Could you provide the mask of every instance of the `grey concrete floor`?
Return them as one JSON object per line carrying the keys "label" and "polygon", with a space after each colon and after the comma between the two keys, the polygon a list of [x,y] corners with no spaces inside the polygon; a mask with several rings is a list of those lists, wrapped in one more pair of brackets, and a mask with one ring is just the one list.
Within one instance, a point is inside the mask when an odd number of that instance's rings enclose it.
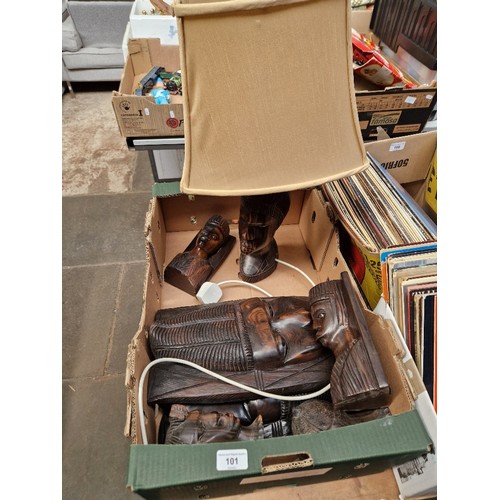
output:
{"label": "grey concrete floor", "polygon": [[[141,498],[126,489],[129,448],[129,442],[123,435],[126,412],[126,395],[124,383],[127,347],[139,324],[142,304],[142,289],[146,262],[143,231],[144,221],[154,182],[147,153],[130,151],[132,157],[129,189],[123,192],[63,195],[62,202],[62,499],[67,500],[121,500]],[[65,95],[62,99],[72,99]]]}

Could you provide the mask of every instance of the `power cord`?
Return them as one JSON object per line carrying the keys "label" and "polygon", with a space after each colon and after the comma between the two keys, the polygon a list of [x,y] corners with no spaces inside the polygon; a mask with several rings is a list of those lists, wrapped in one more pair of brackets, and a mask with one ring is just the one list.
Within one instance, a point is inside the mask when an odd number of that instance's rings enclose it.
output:
{"label": "power cord", "polygon": [[279,263],[289,267],[297,271],[305,277],[309,282],[312,286],[315,286],[316,284],[304,271],[297,267],[291,264],[276,258],[275,260]]}
{"label": "power cord", "polygon": [[[303,401],[317,397],[327,392],[330,388],[330,384],[319,390],[308,395],[294,396],[283,396],[270,393],[239,383],[205,368],[195,363],[189,361],[176,358],[159,358],[152,361],[146,366],[141,375],[139,382],[138,401],[140,426],[143,444],[148,444],[144,418],[143,403],[143,388],[145,378],[150,368],[158,363],[167,362],[182,364],[189,366],[216,378],[224,382],[260,396],[267,398],[272,398],[285,401]],[[201,303],[211,303],[218,302],[222,296],[221,285],[230,284],[235,284],[252,287],[270,298],[272,295],[257,285],[239,280],[225,280],[218,283],[204,282],[196,296]],[[279,263],[295,270],[304,276],[311,285],[315,286],[313,280],[303,271],[299,268],[289,263],[278,259],[274,259]]]}
{"label": "power cord", "polygon": [[[228,284],[236,284],[250,287],[259,291],[268,297],[272,297],[271,294],[255,284],[239,280],[226,280],[217,283],[209,282],[208,281],[203,283],[197,292],[196,297],[200,303],[206,304],[218,302],[222,296],[222,291],[219,287]],[[274,259],[279,263],[293,269],[303,275],[312,286],[317,285],[303,270],[285,261],[278,259]]]}
{"label": "power cord", "polygon": [[176,358],[159,358],[152,361],[146,366],[141,375],[139,382],[138,399],[140,427],[143,444],[148,444],[144,418],[143,395],[143,389],[145,378],[150,368],[157,364],[165,362],[170,362],[187,365],[222,381],[265,398],[272,398],[285,401],[303,401],[317,397],[327,392],[330,388],[330,384],[315,392],[307,395],[293,396],[288,396],[278,395],[257,389],[232,380],[217,373],[207,369],[195,363],[189,361]]}

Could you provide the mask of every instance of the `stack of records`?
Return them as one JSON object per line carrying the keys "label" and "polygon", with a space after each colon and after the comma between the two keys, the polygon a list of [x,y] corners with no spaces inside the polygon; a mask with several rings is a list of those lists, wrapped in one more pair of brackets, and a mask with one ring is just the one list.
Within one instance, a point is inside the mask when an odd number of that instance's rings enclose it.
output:
{"label": "stack of records", "polygon": [[386,248],[401,245],[407,245],[424,242],[437,241],[437,228],[435,224],[415,201],[384,169],[376,160],[369,156],[370,166],[360,173],[327,183],[323,185],[325,193],[333,204],[340,220],[347,229],[356,233],[366,247],[373,250]]}
{"label": "stack of records", "polygon": [[350,237],[348,254],[346,258],[370,306],[374,307],[382,296],[389,305],[419,369],[430,396],[436,408],[436,353],[437,333],[436,328],[437,306],[437,226],[401,185],[394,180],[374,158],[370,157],[370,166],[360,173],[324,184],[323,192],[331,203],[343,229]]}
{"label": "stack of records", "polygon": [[387,277],[389,298],[388,302],[422,377],[427,390],[436,410],[437,406],[436,375],[437,371],[437,251],[424,251],[384,254],[385,266],[385,273]]}

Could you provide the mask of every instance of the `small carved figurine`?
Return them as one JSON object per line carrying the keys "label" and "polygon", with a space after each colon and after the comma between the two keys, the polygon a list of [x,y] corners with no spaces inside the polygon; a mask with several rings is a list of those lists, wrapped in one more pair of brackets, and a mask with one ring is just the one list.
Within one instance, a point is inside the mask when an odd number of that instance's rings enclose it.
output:
{"label": "small carved figurine", "polygon": [[293,413],[291,426],[293,435],[306,434],[318,432],[360,423],[370,421],[390,415],[390,410],[386,407],[378,408],[373,410],[350,412],[342,410],[335,410],[331,402],[317,399],[311,399],[301,403],[293,409]]}
{"label": "small carved figurine", "polygon": [[261,414],[264,425],[283,420],[291,420],[293,407],[298,403],[293,403],[289,401],[282,401],[272,398],[261,398],[241,402],[229,403],[185,405],[189,410],[197,409],[205,413],[212,411],[223,413],[232,413],[239,418],[243,425],[249,425]]}
{"label": "small carved figurine", "polygon": [[221,215],[213,215],[205,224],[184,252],[176,255],[164,270],[164,280],[191,295],[196,295],[201,285],[211,277],[220,266],[235,244],[236,238],[230,235],[228,222]]}
{"label": "small carved figurine", "polygon": [[311,313],[317,340],[335,354],[335,362],[330,378],[332,400],[334,409],[357,410],[366,410],[388,405],[390,390],[379,357],[374,345],[364,316],[347,273],[343,272],[340,280],[332,280],[321,283],[312,288],[309,293]]}
{"label": "small carved figurine", "polygon": [[169,424],[167,430],[164,444],[186,444],[215,443],[235,441],[247,441],[260,439],[264,439],[264,430],[262,422],[262,418],[260,415],[248,426],[241,425],[240,419],[231,413],[209,412],[205,413],[199,410],[190,410],[183,405],[177,404],[173,404],[169,414]]}
{"label": "small carved figurine", "polygon": [[166,443],[167,439],[167,431],[171,422],[172,414],[171,408],[177,407],[177,412],[181,407],[183,412],[189,412],[198,411],[202,414],[206,414],[215,413],[219,415],[224,415],[229,414],[239,421],[242,428],[246,427],[246,430],[254,428],[256,422],[260,417],[263,430],[263,434],[259,432],[259,438],[279,437],[289,435],[291,431],[292,408],[298,403],[285,402],[270,398],[264,398],[238,403],[225,403],[209,405],[173,405],[170,407],[163,407],[163,416],[160,425],[158,436],[158,443]]}
{"label": "small carved figurine", "polygon": [[290,205],[290,193],[285,193],[248,196],[241,196],[239,223],[240,253],[240,270],[239,275],[242,280],[253,283],[257,282],[271,275],[277,267],[276,258],[279,258],[278,247],[274,235],[288,212]]}

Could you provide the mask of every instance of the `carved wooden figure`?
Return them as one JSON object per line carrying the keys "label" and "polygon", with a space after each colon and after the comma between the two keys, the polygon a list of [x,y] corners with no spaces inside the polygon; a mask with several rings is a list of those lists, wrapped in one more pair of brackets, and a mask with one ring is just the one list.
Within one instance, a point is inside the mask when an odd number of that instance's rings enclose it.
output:
{"label": "carved wooden figure", "polygon": [[177,254],[167,266],[164,272],[164,280],[191,295],[196,295],[201,285],[211,277],[220,266],[235,244],[236,238],[230,235],[228,222],[219,215],[213,215],[205,224],[183,253]]}
{"label": "carved wooden figure", "polygon": [[[263,398],[244,402],[232,403],[210,404],[173,405],[162,408],[164,413],[161,422],[158,435],[158,442],[168,444],[167,432],[170,432],[169,440],[173,434],[172,429],[168,430],[174,413],[183,415],[195,411],[205,414],[232,415],[234,419],[238,419],[247,436],[250,429],[255,429],[256,422],[260,418],[259,433],[254,438],[265,438],[285,436],[291,433],[292,410],[296,403],[287,402],[269,398]],[[184,436],[183,441],[194,441],[194,439]],[[261,426],[264,432],[260,431]]]}
{"label": "carved wooden figure", "polygon": [[173,404],[169,414],[169,424],[167,430],[164,444],[188,444],[215,443],[235,441],[247,441],[260,439],[264,439],[264,429],[260,415],[248,426],[241,425],[240,419],[231,413],[222,413],[214,411],[206,413],[196,409],[191,411],[183,405],[177,404]]}
{"label": "carved wooden figure", "polygon": [[[311,289],[309,298],[292,296],[267,298],[254,298],[210,304],[172,308],[158,311],[149,333],[149,344],[155,358],[171,358],[187,360],[247,386],[278,395],[292,395],[317,391],[329,383],[334,410],[370,410],[388,405],[390,389],[360,306],[347,274],[343,272],[342,279],[323,282]],[[220,380],[189,366],[169,362],[155,365],[151,370],[148,383],[148,403],[153,404],[188,403],[203,404],[255,399],[253,393]]]}
{"label": "carved wooden figure", "polygon": [[370,421],[390,415],[390,411],[387,407],[383,407],[372,410],[350,412],[342,410],[336,410],[330,401],[316,399],[312,399],[301,403],[293,409],[291,428],[294,435],[313,433],[365,422]]}
{"label": "carved wooden figure", "polygon": [[281,193],[264,195],[242,196],[240,203],[239,229],[240,245],[240,260],[239,264],[240,270],[239,275],[242,280],[253,283],[261,280],[272,274],[276,268],[277,264],[275,259],[279,257],[278,247],[274,235],[288,212],[290,205],[290,193]]}
{"label": "carved wooden figure", "polygon": [[243,425],[249,425],[256,419],[258,415],[261,415],[264,424],[268,424],[282,420],[290,420],[293,408],[298,403],[287,401],[282,401],[272,398],[261,398],[241,402],[210,404],[186,404],[185,406],[190,410],[197,409],[205,413],[212,411],[223,413],[232,413],[239,418]]}
{"label": "carved wooden figure", "polygon": [[[325,387],[329,382],[329,376],[334,360],[331,351],[325,348],[315,339],[307,297],[293,297],[261,298],[256,297],[248,299],[159,310],[149,331],[149,344],[155,358],[181,358],[195,363],[245,385],[275,394],[284,395],[312,392]],[[255,400],[255,394],[212,377],[189,366],[170,362],[154,365],[149,373],[148,392],[149,404],[184,403],[206,403]]]}
{"label": "carved wooden figure", "polygon": [[372,340],[366,321],[350,281],[348,274],[343,272],[340,280],[332,280],[321,283],[312,288],[309,293],[312,318],[317,340],[335,354],[335,362],[331,375],[331,395],[334,409],[355,410],[366,410],[385,406],[389,403],[390,388],[385,376],[381,362]]}

